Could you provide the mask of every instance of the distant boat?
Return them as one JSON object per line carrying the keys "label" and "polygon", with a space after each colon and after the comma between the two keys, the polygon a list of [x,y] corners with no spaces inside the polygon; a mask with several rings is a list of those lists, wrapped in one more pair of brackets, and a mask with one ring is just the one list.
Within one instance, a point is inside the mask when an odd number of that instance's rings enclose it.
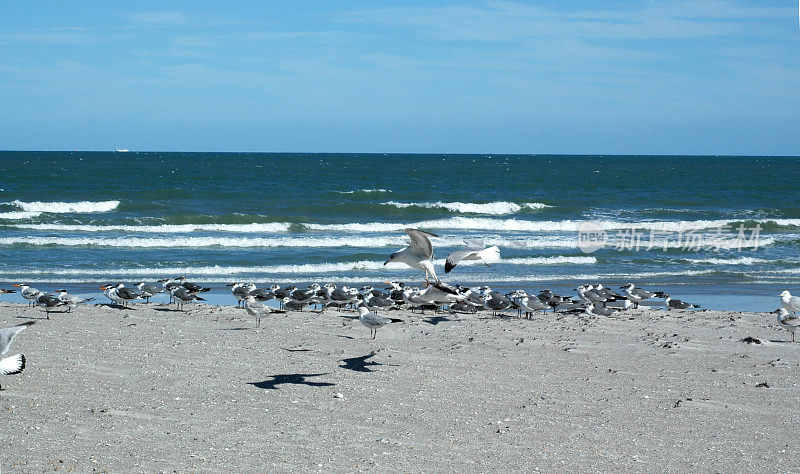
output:
{"label": "distant boat", "polygon": [[115,152],[128,152],[129,150],[125,148],[115,148]]}

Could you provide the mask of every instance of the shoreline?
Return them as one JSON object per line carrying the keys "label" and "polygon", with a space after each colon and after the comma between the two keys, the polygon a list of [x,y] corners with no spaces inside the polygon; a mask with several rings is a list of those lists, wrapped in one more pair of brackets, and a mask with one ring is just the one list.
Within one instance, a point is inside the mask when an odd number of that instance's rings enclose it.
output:
{"label": "shoreline", "polygon": [[[374,341],[352,312],[293,312],[266,317],[258,330],[244,310],[230,306],[190,305],[184,313],[153,303],[124,310],[98,305],[79,308],[74,314],[52,313],[18,336],[9,353],[24,352],[29,362],[23,374],[2,377],[0,395],[7,428],[1,466],[12,471],[38,471],[46,469],[106,470],[407,470],[725,470],[799,470],[800,464],[791,444],[800,416],[798,405],[781,402],[799,398],[798,344],[788,343],[790,333],[778,327],[772,314],[738,312],[629,310],[615,317],[601,318],[547,312],[530,320],[487,315],[412,314],[402,309],[389,314],[404,321],[380,329]],[[29,309],[22,303],[0,303],[2,328],[45,315],[41,308]],[[741,342],[747,336],[761,340],[761,345]]]}

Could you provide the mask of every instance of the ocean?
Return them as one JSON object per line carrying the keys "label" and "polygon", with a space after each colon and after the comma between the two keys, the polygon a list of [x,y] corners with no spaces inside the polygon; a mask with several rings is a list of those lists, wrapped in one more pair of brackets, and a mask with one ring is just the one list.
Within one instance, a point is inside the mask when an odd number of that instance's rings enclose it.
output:
{"label": "ocean", "polygon": [[[713,309],[768,311],[778,307],[780,289],[797,289],[800,270],[800,157],[482,155],[74,152],[0,152],[0,286],[25,281],[46,292],[63,287],[82,295],[100,295],[99,284],[121,281],[128,284],[184,275],[196,282],[212,286],[210,301],[222,304],[235,303],[224,285],[233,281],[305,285],[311,282],[363,285],[395,280],[420,283],[425,275],[400,264],[383,265],[389,254],[406,245],[405,227],[416,227],[439,235],[433,239],[437,271],[447,283],[536,291],[547,288],[569,294],[578,283],[601,282],[613,288],[629,282],[669,292],[674,296]],[[463,262],[447,275],[442,266],[447,254],[472,237],[500,247],[502,260],[489,267],[479,262]],[[2,301],[23,301],[18,295],[2,295]]]}

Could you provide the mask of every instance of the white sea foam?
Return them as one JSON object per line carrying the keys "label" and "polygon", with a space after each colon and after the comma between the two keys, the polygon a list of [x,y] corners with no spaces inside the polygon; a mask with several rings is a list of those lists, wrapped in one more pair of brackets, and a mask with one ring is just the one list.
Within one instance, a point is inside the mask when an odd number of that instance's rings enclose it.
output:
{"label": "white sea foam", "polygon": [[365,193],[391,193],[392,191],[387,189],[379,188],[375,189],[362,189],[358,190],[340,191],[334,191],[335,193],[342,194],[353,194],[358,192]]}
{"label": "white sea foam", "polygon": [[176,224],[154,225],[83,225],[61,224],[16,224],[12,227],[24,229],[47,231],[65,231],[98,232],[120,231],[129,232],[156,233],[186,233],[198,231],[210,231],[221,232],[244,233],[284,232],[290,229],[292,223],[254,223],[250,224]]}
{"label": "white sea foam", "polygon": [[738,258],[725,259],[723,258],[714,258],[692,259],[687,259],[687,261],[693,264],[701,264],[724,265],[751,265],[763,263],[771,263],[774,261],[752,257],[740,257]]}
{"label": "white sea foam", "polygon": [[27,219],[39,216],[42,212],[36,212],[14,211],[9,212],[0,212],[0,219],[12,220]]}
{"label": "white sea foam", "polygon": [[[588,223],[592,223],[607,231],[610,237],[623,230],[634,230],[642,234],[642,239],[649,240],[651,231],[655,233],[653,237],[662,241],[665,237],[657,232],[671,233],[667,237],[674,237],[679,232],[699,231],[706,230],[712,231],[728,226],[721,235],[730,237],[738,231],[731,220],[657,221],[628,222],[609,220],[593,221],[583,220],[537,221],[510,218],[506,219],[459,216],[448,218],[405,223],[393,223],[377,222],[330,224],[302,223],[307,230],[327,232],[382,233],[402,232],[405,228],[412,227],[430,230],[467,230],[504,232],[508,231],[546,233],[558,232],[575,234]],[[289,231],[292,223],[279,222],[275,223],[233,224],[174,224],[134,226],[126,225],[25,224],[15,224],[14,227],[34,230],[103,232],[104,231],[117,231],[163,233],[180,233],[196,231],[210,231],[242,233],[278,232]],[[800,226],[800,219],[761,219],[753,222],[764,224],[770,222],[787,227]],[[19,219],[36,216],[19,213],[0,213],[0,218],[5,214],[15,214],[10,219]],[[751,230],[748,226],[745,237],[749,238]]]}
{"label": "white sea foam", "polygon": [[[225,247],[255,248],[262,247],[304,247],[308,248],[341,247],[375,248],[388,247],[403,248],[406,244],[406,238],[400,235],[388,236],[363,237],[345,236],[336,237],[326,236],[283,237],[222,237],[218,236],[196,237],[59,237],[46,236],[8,237],[0,237],[0,245],[14,245],[95,246],[140,248],[157,247]],[[576,248],[576,238],[541,237],[520,239],[512,239],[493,237],[486,237],[486,244],[510,248]],[[464,245],[462,240],[457,238],[441,238],[436,241],[438,246],[451,247]]]}
{"label": "white sea foam", "polygon": [[116,209],[121,202],[117,200],[92,202],[93,201],[67,202],[39,202],[41,201],[27,202],[15,200],[5,204],[13,205],[18,207],[25,211],[32,212],[63,213],[84,213],[107,212]]}
{"label": "white sea foam", "polygon": [[435,209],[445,209],[452,212],[497,215],[514,214],[524,208],[533,209],[540,209],[552,206],[537,202],[525,203],[521,205],[513,202],[501,201],[485,203],[445,202],[438,201],[436,202],[428,202],[410,203],[404,202],[390,201],[382,204],[399,208],[408,208],[413,207]]}

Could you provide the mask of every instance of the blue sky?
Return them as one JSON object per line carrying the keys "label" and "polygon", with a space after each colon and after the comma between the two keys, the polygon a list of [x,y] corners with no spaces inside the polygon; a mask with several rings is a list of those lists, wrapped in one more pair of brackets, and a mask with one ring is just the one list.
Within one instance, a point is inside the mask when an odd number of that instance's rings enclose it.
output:
{"label": "blue sky", "polygon": [[668,1],[416,2],[113,2],[0,2],[0,149],[55,150],[107,150],[122,146],[136,150],[238,151],[669,154],[800,154],[800,33],[797,1]]}

